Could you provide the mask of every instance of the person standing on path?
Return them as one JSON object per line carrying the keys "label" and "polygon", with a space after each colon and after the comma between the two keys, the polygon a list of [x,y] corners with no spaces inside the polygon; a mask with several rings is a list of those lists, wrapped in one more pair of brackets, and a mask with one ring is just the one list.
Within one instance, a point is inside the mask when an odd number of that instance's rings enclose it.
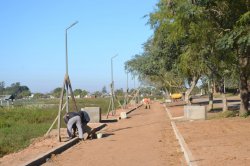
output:
{"label": "person standing on path", "polygon": [[150,109],[150,98],[144,98],[143,101],[143,103],[145,107],[145,109]]}

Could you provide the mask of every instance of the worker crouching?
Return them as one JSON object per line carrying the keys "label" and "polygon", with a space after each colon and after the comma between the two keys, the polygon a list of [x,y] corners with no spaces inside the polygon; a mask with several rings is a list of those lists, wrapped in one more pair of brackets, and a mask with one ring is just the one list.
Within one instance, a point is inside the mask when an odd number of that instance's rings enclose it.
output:
{"label": "worker crouching", "polygon": [[64,115],[64,120],[67,125],[67,132],[70,139],[74,138],[76,135],[76,130],[78,130],[79,138],[79,139],[83,139],[83,129],[87,124],[90,120],[89,115],[84,111],[80,111],[78,112],[69,112]]}

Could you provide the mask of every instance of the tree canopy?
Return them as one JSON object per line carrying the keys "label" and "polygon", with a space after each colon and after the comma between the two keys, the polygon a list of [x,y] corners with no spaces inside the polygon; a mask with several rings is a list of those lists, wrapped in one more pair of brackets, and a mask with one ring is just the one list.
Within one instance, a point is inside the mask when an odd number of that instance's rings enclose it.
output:
{"label": "tree canopy", "polygon": [[3,81],[1,82],[0,83],[0,95],[13,95],[14,97],[18,99],[21,98],[27,97],[31,95],[31,93],[28,87],[29,86],[21,85],[20,82],[12,83],[10,86],[6,87],[5,86],[5,82]]}
{"label": "tree canopy", "polygon": [[194,0],[190,1],[184,0],[160,0],[157,4],[155,11],[148,15],[149,20],[149,24],[154,31],[153,36],[145,42],[142,54],[136,55],[130,60],[125,63],[125,69],[140,77],[140,79],[151,84],[172,92],[172,87],[176,87],[180,88],[189,83],[188,89],[186,91],[186,100],[200,77],[205,78],[209,81],[217,82],[221,85],[221,80],[229,73],[233,73],[234,77],[230,77],[236,80],[240,80],[241,106],[240,113],[244,114],[248,112],[248,104],[249,100],[248,95],[249,91],[248,86],[248,82],[250,75],[250,14],[249,10],[250,6],[249,0],[240,0],[236,1],[226,0]]}

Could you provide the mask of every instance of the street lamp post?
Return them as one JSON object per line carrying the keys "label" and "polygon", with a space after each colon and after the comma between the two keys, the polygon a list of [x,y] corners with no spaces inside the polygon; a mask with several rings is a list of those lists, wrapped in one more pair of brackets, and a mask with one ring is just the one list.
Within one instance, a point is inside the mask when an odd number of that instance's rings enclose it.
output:
{"label": "street lamp post", "polygon": [[[58,124],[58,139],[60,143],[61,141],[60,131],[61,125],[61,115],[62,109],[63,111],[66,106],[66,111],[68,114],[69,110],[69,105],[68,90],[70,90],[70,94],[73,101],[74,107],[76,112],[78,110],[77,107],[73,92],[71,84],[68,73],[68,56],[67,39],[67,31],[72,27],[78,23],[77,21],[76,21],[67,28],[65,30],[65,38],[66,56],[66,71],[60,96],[60,101],[58,114],[54,121],[48,130],[46,134],[47,135],[48,135],[50,131],[51,131],[53,127],[57,120]],[[66,87],[66,102],[67,103],[63,104],[64,96],[64,91]]]}
{"label": "street lamp post", "polygon": [[114,100],[115,95],[114,94],[114,87],[113,72],[113,59],[119,55],[114,55],[116,56],[111,57],[111,101],[112,99],[111,104],[112,102],[111,106],[112,110],[112,115],[115,115],[115,111]]}
{"label": "street lamp post", "polygon": [[[72,24],[67,28],[66,27],[65,34],[65,40],[66,54],[66,75],[65,75],[67,79],[69,77],[68,72],[68,51],[67,42],[68,44],[67,39],[67,31],[79,22],[77,21]],[[66,83],[66,111],[68,114],[69,110],[69,104],[68,93],[69,95],[68,91],[68,87]]]}
{"label": "street lamp post", "polygon": [[[70,94],[73,101],[74,107],[75,107],[75,111],[77,111],[77,107],[73,92],[69,76],[68,71],[68,56],[67,39],[67,31],[79,22],[76,21],[67,28],[66,27],[65,34],[65,38],[66,56],[66,73],[64,79],[64,80],[60,97],[60,101],[58,115],[56,119],[58,119],[58,139],[60,143],[61,141],[60,133],[61,121],[61,112],[66,106],[66,111],[68,114],[69,110],[69,100],[68,96],[69,94],[68,90],[70,90]],[[66,102],[67,103],[63,104],[64,93],[64,89],[66,89]]]}
{"label": "street lamp post", "polygon": [[111,82],[110,86],[111,92],[111,97],[108,110],[107,114],[107,118],[108,118],[110,110],[111,108],[112,114],[113,115],[115,115],[115,109],[114,102],[115,98],[114,91],[114,87],[113,72],[113,59],[119,55],[114,55],[116,56],[111,57]]}
{"label": "street lamp post", "polygon": [[128,72],[126,72],[127,77],[126,84],[126,89],[124,101],[123,108],[125,109],[127,107],[128,101]]}
{"label": "street lamp post", "polygon": [[119,55],[114,55],[116,56],[111,57],[111,80],[112,86],[114,84],[113,75],[113,59]]}

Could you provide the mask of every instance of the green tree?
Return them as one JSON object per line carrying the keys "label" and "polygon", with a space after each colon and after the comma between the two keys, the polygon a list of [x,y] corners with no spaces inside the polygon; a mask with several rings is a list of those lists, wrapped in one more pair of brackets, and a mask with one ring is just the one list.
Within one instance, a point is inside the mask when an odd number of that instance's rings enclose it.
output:
{"label": "green tree", "polygon": [[31,94],[32,93],[28,90],[23,90],[25,91],[21,91],[21,92],[17,94],[16,98],[20,99],[23,98],[29,97]]}
{"label": "green tree", "polygon": [[96,96],[94,97],[99,97],[103,94],[99,91],[96,91],[92,94]]}
{"label": "green tree", "polygon": [[82,93],[81,93],[83,97],[87,95],[89,92],[85,90],[82,90]]}
{"label": "green tree", "polygon": [[17,83],[12,83],[10,87],[7,87],[5,88],[3,93],[6,95],[12,95],[16,98],[21,98],[30,96],[31,93],[28,87],[29,86],[21,85],[20,82],[15,82]]}
{"label": "green tree", "polygon": [[[186,102],[192,90],[195,86],[199,78],[207,78],[209,85],[213,85],[213,90],[217,87],[221,88],[223,85],[222,81],[226,76],[226,72],[235,73],[234,81],[239,75],[240,81],[241,104],[240,113],[242,115],[248,112],[249,100],[248,95],[249,91],[248,87],[248,83],[250,72],[250,18],[250,11],[249,13],[250,4],[248,0],[230,1],[232,0],[211,0],[207,1],[201,0],[194,0],[190,1],[184,0],[160,0],[155,11],[149,14],[149,23],[154,31],[153,36],[143,46],[144,51],[141,55],[137,55],[132,59],[126,62],[125,67],[127,70],[138,76],[142,80],[156,86],[160,87],[166,91],[173,91],[173,87],[179,89],[183,87],[185,82],[190,84],[186,92]],[[211,91],[210,99],[212,100],[213,91]]]}
{"label": "green tree", "polygon": [[[143,79],[148,79],[157,84],[161,84],[165,89],[173,91],[173,90],[179,89],[179,91],[184,89],[184,82],[190,83],[190,87],[186,93],[187,99],[192,90],[203,72],[204,72],[205,68],[204,62],[201,56],[204,53],[200,51],[202,47],[199,42],[203,36],[201,33],[198,37],[194,30],[202,30],[202,29],[200,24],[196,23],[203,19],[200,16],[202,12],[197,9],[187,1],[180,0],[178,1],[170,1],[162,0],[157,5],[157,10],[153,13],[151,13],[149,22],[154,31],[154,37],[146,43],[144,47],[144,52],[142,56],[136,58],[139,63],[134,65],[129,61],[126,65],[140,73],[146,74],[147,78],[143,74]],[[139,66],[138,70],[133,66]],[[204,22],[203,26],[208,26]],[[143,63],[140,59],[144,59]],[[192,13],[198,13],[195,15]]]}
{"label": "green tree", "polygon": [[144,44],[144,53],[141,55],[135,55],[133,59],[130,60],[125,63],[125,69],[135,75],[138,75],[140,80],[148,84],[160,88],[158,89],[163,89],[165,91],[170,91],[172,87],[176,87],[183,88],[183,80],[179,74],[175,67],[178,55],[177,54],[177,48],[174,44],[170,46],[168,44],[166,49],[161,49],[157,47],[162,46],[162,44],[156,43],[151,39]]}
{"label": "green tree", "polygon": [[240,82],[240,94],[241,98],[240,113],[242,115],[248,113],[249,101],[249,95],[248,82],[250,75],[250,18],[250,5],[249,1],[242,0],[236,1],[225,1],[224,2],[227,6],[221,9],[218,5],[218,9],[225,14],[221,18],[224,25],[220,27],[223,28],[222,35],[221,39],[219,40],[218,44],[222,49],[231,51],[235,57],[237,63],[232,63],[232,65],[236,65],[238,66]]}
{"label": "green tree", "polygon": [[107,92],[106,86],[103,86],[102,91],[103,94],[106,94]]}
{"label": "green tree", "polygon": [[114,93],[115,93],[116,96],[124,96],[124,93],[122,88],[118,89],[116,89]]}
{"label": "green tree", "polygon": [[[222,62],[219,66],[223,69],[219,72],[221,77],[226,70],[232,71],[235,70],[238,72],[240,83],[241,105],[240,110],[240,114],[243,115],[248,112],[249,103],[249,99],[248,95],[249,91],[248,86],[248,82],[250,74],[250,25],[250,13],[249,11],[250,5],[249,1],[243,0],[235,1],[227,0],[217,1],[213,0],[202,5],[206,7],[207,16],[210,20],[214,26],[214,31],[218,34],[214,40],[213,38],[214,43],[217,43],[217,49],[221,49],[221,53],[225,54],[218,58]],[[209,50],[212,52],[212,49]]]}
{"label": "green tree", "polygon": [[34,99],[40,99],[45,97],[46,96],[42,93],[35,93],[34,95]]}
{"label": "green tree", "polygon": [[81,98],[82,94],[82,90],[80,89],[75,89],[74,92],[75,97],[76,96],[80,95]]}
{"label": "green tree", "polygon": [[4,93],[5,87],[5,83],[6,82],[2,81],[0,83],[0,95],[3,95]]}
{"label": "green tree", "polygon": [[54,97],[59,98],[61,94],[62,88],[58,87],[59,88],[55,88],[52,92],[53,93],[51,93]]}

